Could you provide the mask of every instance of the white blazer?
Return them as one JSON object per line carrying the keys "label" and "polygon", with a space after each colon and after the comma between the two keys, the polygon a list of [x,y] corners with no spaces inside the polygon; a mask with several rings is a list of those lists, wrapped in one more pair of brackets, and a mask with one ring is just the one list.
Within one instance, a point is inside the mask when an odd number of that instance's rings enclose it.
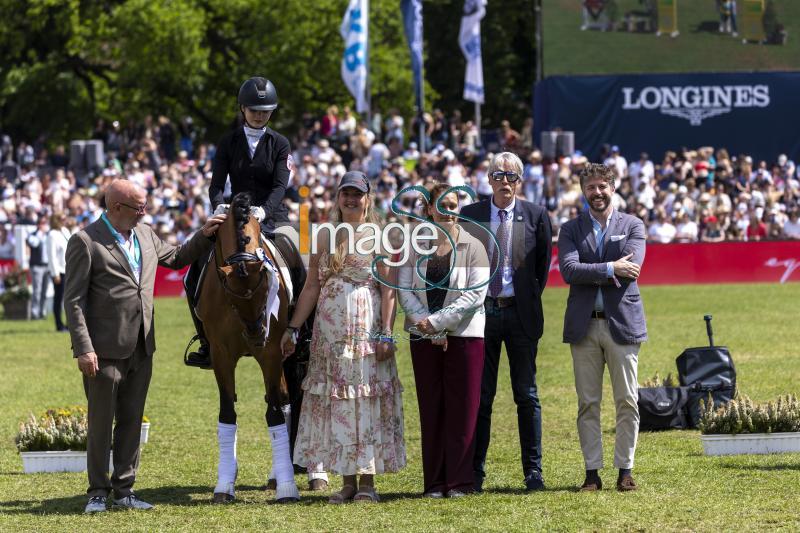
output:
{"label": "white blazer", "polygon": [[52,277],[61,276],[65,273],[65,268],[66,262],[65,258],[68,241],[71,235],[67,228],[63,227],[59,230],[52,229],[48,232],[47,241],[48,266]]}
{"label": "white blazer", "polygon": [[[415,265],[420,256],[412,249],[407,263],[399,267],[398,284],[399,301],[406,314],[404,327],[407,332],[411,326],[427,318],[437,331],[446,331],[447,335],[461,337],[484,337],[485,318],[484,302],[488,287],[490,267],[485,249],[482,243],[459,225],[459,232],[455,252],[455,264],[449,280],[449,285],[442,309],[432,314],[428,311],[427,295],[425,290],[403,290],[409,287],[416,289],[426,288],[425,280],[417,273]],[[470,290],[459,290],[465,288],[478,287]],[[421,269],[425,273],[423,262]]]}

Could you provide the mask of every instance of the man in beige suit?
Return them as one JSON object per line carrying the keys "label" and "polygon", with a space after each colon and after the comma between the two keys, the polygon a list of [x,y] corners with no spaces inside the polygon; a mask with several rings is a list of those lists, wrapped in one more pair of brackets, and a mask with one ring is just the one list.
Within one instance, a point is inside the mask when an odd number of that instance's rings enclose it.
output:
{"label": "man in beige suit", "polygon": [[[153,292],[157,265],[179,270],[208,251],[212,244],[209,239],[225,219],[225,215],[213,216],[184,246],[176,247],[163,242],[149,226],[140,223],[146,211],[147,193],[129,180],[116,180],[107,187],[104,197],[106,209],[100,218],[70,238],[67,246],[64,301],[74,353],[83,376],[84,389],[88,400],[87,466],[89,483],[87,513],[106,511],[106,499],[113,489],[115,507],[150,509],[151,505],[138,498],[132,491],[138,463],[141,421],[151,374],[155,340],[153,321]],[[110,481],[107,472],[113,439],[114,471]]]}

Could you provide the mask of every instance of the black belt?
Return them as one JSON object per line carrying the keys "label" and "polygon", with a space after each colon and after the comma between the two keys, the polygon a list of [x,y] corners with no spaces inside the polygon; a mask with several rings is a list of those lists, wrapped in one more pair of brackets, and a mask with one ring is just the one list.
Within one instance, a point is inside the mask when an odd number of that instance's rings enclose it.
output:
{"label": "black belt", "polygon": [[515,305],[515,296],[507,297],[491,297],[487,296],[485,301],[493,307],[504,308],[511,307]]}
{"label": "black belt", "polygon": [[606,314],[602,311],[593,311],[591,314],[591,318],[596,319],[606,319]]}

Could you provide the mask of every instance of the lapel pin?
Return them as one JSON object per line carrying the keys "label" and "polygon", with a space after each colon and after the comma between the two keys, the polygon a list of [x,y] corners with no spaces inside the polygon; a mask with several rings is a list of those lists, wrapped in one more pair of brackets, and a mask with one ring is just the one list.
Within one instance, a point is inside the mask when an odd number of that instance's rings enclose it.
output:
{"label": "lapel pin", "polygon": [[522,215],[518,215],[517,217],[517,221],[522,221],[523,219]]}

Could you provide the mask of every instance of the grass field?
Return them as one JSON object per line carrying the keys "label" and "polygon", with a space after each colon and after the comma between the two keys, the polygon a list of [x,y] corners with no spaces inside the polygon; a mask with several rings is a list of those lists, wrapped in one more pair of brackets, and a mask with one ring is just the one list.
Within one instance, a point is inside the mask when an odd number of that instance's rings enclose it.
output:
{"label": "grass field", "polygon": [[[239,445],[238,503],[226,507],[208,504],[215,481],[217,396],[212,373],[184,367],[180,358],[191,327],[183,300],[165,299],[157,301],[158,352],[146,412],[152,423],[150,441],[143,450],[136,492],[158,506],[151,513],[117,512],[88,517],[81,514],[85,502],[86,474],[24,474],[13,441],[18,422],[28,414],[49,407],[84,403],[79,374],[70,354],[68,337],[51,331],[51,322],[0,322],[0,349],[4,376],[0,382],[0,530],[121,531],[241,529],[308,531],[383,530],[522,531],[555,530],[725,530],[800,529],[800,454],[705,458],[696,430],[640,435],[635,474],[641,488],[637,493],[620,494],[614,491],[612,405],[608,389],[603,405],[607,489],[594,495],[575,492],[582,479],[582,462],[575,425],[576,402],[568,347],[560,342],[566,290],[545,290],[546,325],[538,356],[539,382],[543,411],[545,493],[522,493],[516,420],[505,362],[496,402],[485,494],[454,500],[430,500],[419,498],[422,482],[417,404],[408,348],[404,344],[397,358],[403,382],[408,466],[402,473],[377,479],[384,504],[328,506],[327,495],[305,492],[298,506],[271,505],[272,494],[259,490],[269,470],[269,444],[263,416],[263,386],[253,360],[243,360],[238,377]],[[675,369],[674,358],[686,347],[706,344],[702,314],[713,313],[717,343],[729,346],[737,366],[740,388],[758,401],[800,390],[800,353],[797,324],[800,283],[781,285],[730,285],[643,288],[651,341],[640,352],[640,379],[659,371],[663,375]],[[301,488],[307,486],[303,475],[296,477]]]}
{"label": "grass field", "polygon": [[[657,37],[652,33],[580,31],[582,2],[578,0],[543,0],[543,71],[546,76],[556,75],[691,72],[709,72],[797,70],[800,66],[800,3],[796,0],[776,0],[777,20],[784,25],[789,34],[786,46],[742,44],[741,39],[718,33],[718,18],[714,0],[679,0],[678,5],[678,27],[681,35],[674,39],[667,36]],[[627,11],[641,9],[638,0],[617,0],[620,20]],[[742,2],[739,2],[739,26],[742,27]]]}

